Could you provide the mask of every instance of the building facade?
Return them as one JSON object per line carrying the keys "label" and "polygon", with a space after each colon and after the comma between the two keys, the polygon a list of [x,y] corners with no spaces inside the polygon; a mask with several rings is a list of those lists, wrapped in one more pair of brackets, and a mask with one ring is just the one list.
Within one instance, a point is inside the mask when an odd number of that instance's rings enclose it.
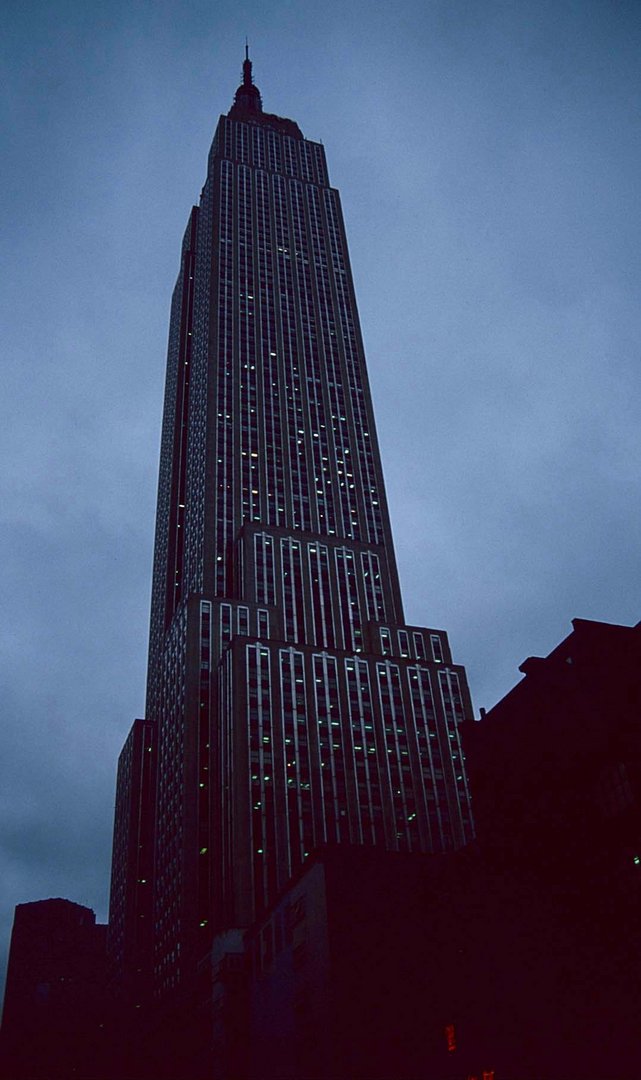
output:
{"label": "building facade", "polygon": [[108,932],[108,950],[111,966],[111,977],[117,986],[120,998],[135,1007],[147,997],[151,974],[151,949],[153,937],[153,878],[156,760],[156,730],[153,721],[136,718],[121,752],[118,764]]}
{"label": "building facade", "polygon": [[457,849],[474,835],[458,725],[472,713],[464,670],[453,662],[445,632],[405,623],[339,193],[330,185],[323,145],[305,139],[295,122],[264,112],[248,56],[234,104],[217,125],[200,200],[189,216],[172,303],[162,437],[151,613],[147,713],[158,732],[153,888],[154,980],[160,998],[182,985],[219,930],[250,925],[315,847],[332,842],[373,845],[392,851],[435,852]]}

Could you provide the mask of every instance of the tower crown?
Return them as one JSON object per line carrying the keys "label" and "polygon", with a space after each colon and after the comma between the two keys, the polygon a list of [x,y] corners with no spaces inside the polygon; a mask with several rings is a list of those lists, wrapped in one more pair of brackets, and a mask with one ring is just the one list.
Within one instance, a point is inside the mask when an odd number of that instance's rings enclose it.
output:
{"label": "tower crown", "polygon": [[234,100],[234,105],[250,113],[262,113],[262,101],[260,92],[253,82],[252,71],[252,63],[249,57],[248,43],[245,44],[245,58],[242,68],[242,82],[236,92]]}

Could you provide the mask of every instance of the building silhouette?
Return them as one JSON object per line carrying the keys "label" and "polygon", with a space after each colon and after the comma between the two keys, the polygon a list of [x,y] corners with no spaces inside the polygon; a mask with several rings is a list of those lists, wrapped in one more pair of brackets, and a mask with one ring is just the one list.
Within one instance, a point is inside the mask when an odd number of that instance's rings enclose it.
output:
{"label": "building silhouette", "polygon": [[152,891],[154,842],[156,763],[156,729],[151,721],[136,718],[120,755],[118,765],[111,878],[111,891],[107,946],[110,959],[110,977],[123,1003],[136,1008],[147,995],[150,982],[153,935],[153,896]]}
{"label": "building silhouette", "polygon": [[608,898],[637,896],[641,885],[641,624],[627,626],[574,618],[572,632],[545,657],[529,657],[519,666],[523,679],[477,723],[465,726],[464,732],[469,771],[473,783],[476,827],[480,843],[498,864],[512,867],[522,862],[549,878],[576,881],[579,871],[592,874],[591,892],[603,896],[606,883]]}
{"label": "building silhouette", "polygon": [[[200,200],[189,216],[171,308],[153,574],[146,722],[154,733],[154,784],[120,761],[111,902],[113,960],[123,969],[125,942],[141,940],[136,925],[151,919],[149,967],[155,1002],[173,999],[197,981],[216,934],[247,926],[266,909],[313,850],[323,844],[354,844],[407,853],[452,852],[473,838],[473,828],[458,726],[472,711],[463,668],[453,663],[445,631],[405,624],[379,451],[339,195],[330,185],[323,145],[305,139],[296,122],[264,112],[247,53],[233,106],[217,125]],[[153,869],[140,874],[137,844],[152,822]]]}
{"label": "building silhouette", "polygon": [[106,925],[97,923],[93,910],[68,900],[57,898],[16,905],[12,931],[0,1041],[0,1076],[7,1080],[61,1080],[80,1075],[88,1080],[102,1080],[111,1067],[109,1028],[110,1014],[105,992],[106,962]]}
{"label": "building silhouette", "polygon": [[[524,677],[476,723],[463,725],[463,736],[473,796],[478,847],[493,891],[493,906],[501,911],[506,926],[517,910],[516,930],[523,960],[519,963],[519,944],[511,944],[503,982],[517,1006],[506,1029],[520,1037],[510,1048],[505,1038],[495,1043],[507,1056],[496,1055],[498,1074],[534,1075],[567,1080],[638,1077],[641,1058],[639,972],[641,965],[641,624],[627,626],[574,618],[571,633],[545,657],[530,656],[519,667]],[[505,950],[500,933],[488,933],[497,954]],[[496,996],[496,1015],[506,1000]]]}

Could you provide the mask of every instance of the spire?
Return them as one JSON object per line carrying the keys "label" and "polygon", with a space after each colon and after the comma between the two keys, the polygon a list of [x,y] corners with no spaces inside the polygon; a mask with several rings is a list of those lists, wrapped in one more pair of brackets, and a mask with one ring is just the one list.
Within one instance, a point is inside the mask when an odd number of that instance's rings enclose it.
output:
{"label": "spire", "polygon": [[245,58],[242,67],[242,82],[235,94],[234,103],[234,107],[250,113],[262,113],[262,102],[260,92],[253,82],[252,71],[252,62],[249,57],[249,48],[247,38],[245,44]]}
{"label": "spire", "polygon": [[245,44],[245,59],[243,63],[243,86],[246,87],[253,85],[252,72],[252,63],[249,57],[249,51],[248,40],[246,37]]}

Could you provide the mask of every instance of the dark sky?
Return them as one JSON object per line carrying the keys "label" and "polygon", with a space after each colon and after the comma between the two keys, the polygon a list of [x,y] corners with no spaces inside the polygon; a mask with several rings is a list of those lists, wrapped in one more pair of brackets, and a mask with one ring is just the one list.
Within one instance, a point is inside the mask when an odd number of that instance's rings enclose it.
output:
{"label": "dark sky", "polygon": [[640,311],[638,290],[639,232],[641,6],[637,1],[339,0],[312,2],[4,0],[2,296],[4,371],[0,432],[2,459],[3,610],[1,668],[0,951],[8,941],[14,904],[61,894],[106,914],[116,758],[132,720],[143,711],[152,538],[169,304],[184,225],[204,179],[207,153],[218,116],[232,104],[247,33],[266,110],[296,119],[308,137],[325,141],[332,181],[342,192],[408,620],[448,630],[457,661],[466,664],[475,706],[492,706],[518,678],[517,666],[528,654],[546,654],[568,633],[572,616],[633,623],[639,620]]}

